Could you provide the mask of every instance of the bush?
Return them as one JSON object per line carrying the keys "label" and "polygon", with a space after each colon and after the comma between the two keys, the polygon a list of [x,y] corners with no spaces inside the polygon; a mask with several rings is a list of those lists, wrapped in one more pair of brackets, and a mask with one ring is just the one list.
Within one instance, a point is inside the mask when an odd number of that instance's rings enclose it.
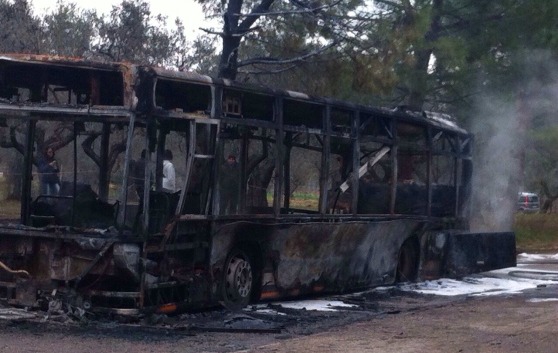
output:
{"label": "bush", "polygon": [[541,214],[537,213],[531,214],[526,214],[518,213],[515,217],[514,228],[516,239],[518,252],[549,252],[558,251],[558,214]]}

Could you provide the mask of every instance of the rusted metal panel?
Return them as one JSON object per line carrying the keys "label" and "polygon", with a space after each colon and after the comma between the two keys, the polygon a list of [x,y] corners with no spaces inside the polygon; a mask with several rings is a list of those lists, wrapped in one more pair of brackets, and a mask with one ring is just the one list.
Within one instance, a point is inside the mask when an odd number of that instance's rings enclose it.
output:
{"label": "rusted metal panel", "polygon": [[248,227],[246,223],[227,224],[219,228],[213,238],[211,258],[211,267],[215,273],[221,273],[225,258],[230,249],[237,244],[258,243],[265,255],[263,267],[266,281],[263,285],[277,291],[282,296],[309,293],[316,291],[342,291],[393,283],[395,279],[398,253],[402,243],[416,232],[424,222],[420,220],[402,219],[367,222],[351,221],[336,223],[315,222],[273,225],[253,225],[256,231],[247,233],[242,231]]}
{"label": "rusted metal panel", "polygon": [[0,61],[5,61],[25,63],[34,63],[38,65],[56,66],[59,65],[73,65],[77,67],[89,67],[108,70],[113,70],[121,65],[120,63],[109,62],[93,61],[85,59],[81,57],[72,57],[43,54],[19,54],[15,53],[13,54],[0,54]]}
{"label": "rusted metal panel", "polygon": [[516,266],[516,252],[515,235],[511,232],[493,232],[489,233],[451,232],[448,237],[448,245],[445,270],[446,277],[457,278],[473,273],[477,273],[495,269]]}
{"label": "rusted metal panel", "polygon": [[[27,120],[32,118],[36,119],[38,115],[62,114],[56,118],[60,120],[68,119],[72,117],[81,116],[87,116],[89,121],[102,121],[102,117],[111,117],[115,118],[122,117],[122,122],[127,122],[129,118],[130,112],[125,109],[116,109],[112,106],[102,107],[103,106],[91,107],[62,107],[46,106],[34,107],[17,104],[9,104],[7,105],[0,103],[0,107],[2,108],[2,117],[13,118],[21,120]],[[99,118],[92,118],[91,115],[98,117]]]}
{"label": "rusted metal panel", "polygon": [[[365,108],[369,111],[374,111],[378,114],[406,118],[412,117],[417,120],[428,120],[430,124],[436,125],[442,128],[464,134],[469,134],[464,130],[456,125],[449,116],[430,112],[417,112],[399,109],[394,110],[366,107],[346,102],[311,96],[299,92],[274,90],[264,87],[249,85],[243,85],[227,80],[216,80],[210,77],[190,72],[173,71],[155,67],[142,67],[146,71],[151,71],[155,76],[170,79],[203,83],[215,85],[223,85],[270,95],[275,95],[279,94],[283,96],[319,104],[331,104],[348,109],[358,109]],[[138,81],[139,66],[128,63],[97,62],[79,58],[63,57],[54,55],[12,54],[4,54],[0,56],[0,61],[20,63],[31,63],[47,67],[71,67],[118,72],[122,73],[124,89],[122,93],[124,102],[123,106],[127,109],[135,110],[138,102],[137,96],[144,96],[136,91],[141,88]]]}
{"label": "rusted metal panel", "polygon": [[421,261],[419,273],[420,278],[427,280],[443,277],[458,278],[474,273],[516,266],[515,235],[511,232],[476,233],[457,231],[446,230],[442,231],[430,232],[424,234],[421,239]]}
{"label": "rusted metal panel", "polygon": [[[20,82],[14,87],[29,87],[33,86],[30,80],[36,81],[31,96],[24,101],[11,102],[20,105],[50,105],[50,109],[57,110],[50,113],[73,113],[67,108],[78,108],[74,114],[83,114],[83,108],[79,110],[78,106],[87,106],[86,113],[92,114],[87,110],[93,107],[108,106],[120,106],[128,110],[134,110],[138,101],[135,93],[137,74],[137,68],[134,64],[122,63],[109,63],[89,61],[81,58],[73,58],[44,55],[12,54],[5,54],[0,56],[0,67],[6,70],[18,65],[25,75],[21,74],[4,79],[10,82],[15,81]],[[68,92],[67,102],[50,102],[45,98],[49,94],[53,94],[59,87]],[[37,83],[44,85],[44,92],[40,93],[42,100],[38,101]],[[122,112],[101,111],[97,113],[111,115],[122,115]],[[87,94],[87,100],[78,99],[77,94]],[[28,70],[35,70],[30,73],[39,77],[22,77],[28,74]],[[52,93],[48,93],[47,89],[52,85]],[[75,94],[75,102],[70,98]],[[39,110],[34,113],[48,112]],[[114,91],[109,94],[103,91]],[[57,104],[57,108],[52,107]]]}
{"label": "rusted metal panel", "polygon": [[215,82],[215,80],[208,76],[198,74],[193,72],[175,71],[170,70],[161,68],[154,67],[150,67],[148,70],[153,72],[157,76],[165,78],[177,80],[182,81],[187,80],[185,81],[190,81],[210,84]]}

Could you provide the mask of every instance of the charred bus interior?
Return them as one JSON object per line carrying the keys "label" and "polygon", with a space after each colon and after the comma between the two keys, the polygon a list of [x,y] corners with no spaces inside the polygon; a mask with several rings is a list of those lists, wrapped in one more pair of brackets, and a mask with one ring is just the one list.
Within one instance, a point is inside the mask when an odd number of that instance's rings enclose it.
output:
{"label": "charred bus interior", "polygon": [[[31,56],[4,56],[0,58],[0,119],[3,142],[22,167],[15,212],[4,216],[0,226],[0,299],[12,304],[33,307],[59,301],[88,310],[134,313],[144,310],[166,312],[221,303],[236,308],[254,300],[295,296],[304,294],[348,291],[413,279],[466,273],[515,264],[513,233],[475,234],[466,238],[472,173],[472,136],[441,114],[365,107],[287,91],[273,91],[187,73],[172,72],[156,68]],[[48,177],[56,174],[58,186],[54,191],[46,185]],[[45,161],[58,164],[57,172],[42,170]],[[44,157],[51,148],[55,158]]]}

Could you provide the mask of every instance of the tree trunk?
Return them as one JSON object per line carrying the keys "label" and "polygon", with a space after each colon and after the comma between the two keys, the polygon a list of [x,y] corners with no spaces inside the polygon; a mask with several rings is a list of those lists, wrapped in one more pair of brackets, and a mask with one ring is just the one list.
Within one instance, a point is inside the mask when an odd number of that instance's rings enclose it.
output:
{"label": "tree trunk", "polygon": [[234,80],[236,78],[238,67],[238,48],[240,44],[241,36],[239,32],[239,15],[241,12],[243,0],[229,0],[227,6],[227,10],[223,17],[223,33],[222,35],[223,47],[220,59],[218,77]]}
{"label": "tree trunk", "polygon": [[267,189],[271,181],[275,167],[275,160],[272,158],[267,160],[255,168],[248,181],[247,198],[246,197],[248,207],[268,207],[267,196]]}
{"label": "tree trunk", "polygon": [[10,200],[20,200],[22,196],[22,185],[23,177],[22,179],[23,169],[23,156],[14,150],[11,150],[10,156],[8,162],[8,168],[9,172],[6,176],[7,189],[7,193],[6,198]]}
{"label": "tree trunk", "polygon": [[[416,49],[415,60],[413,67],[413,71],[409,80],[408,85],[409,95],[407,99],[407,105],[414,110],[422,110],[428,89],[428,73],[431,56],[433,52],[433,42],[440,36],[441,26],[441,17],[444,0],[434,0],[432,3],[432,14],[430,20],[430,25],[428,30],[424,35],[424,43]],[[409,2],[406,11],[405,22],[408,27],[413,27],[417,26],[418,19],[416,11]]]}
{"label": "tree trunk", "polygon": [[550,190],[550,188],[547,182],[543,180],[540,181],[542,195],[539,196],[544,196],[544,200],[545,200],[541,206],[540,212],[543,213],[551,213],[553,208],[553,204],[556,199],[558,199],[558,194],[552,194]]}
{"label": "tree trunk", "polygon": [[546,198],[541,207],[540,212],[543,213],[547,214],[548,213],[552,213],[553,208],[553,204],[557,197],[553,197],[555,198]]}
{"label": "tree trunk", "polygon": [[238,68],[238,49],[242,39],[251,29],[252,25],[261,17],[261,14],[267,13],[275,0],[261,0],[259,4],[253,8],[249,16],[244,16],[242,22],[240,16],[243,4],[243,0],[228,0],[227,9],[223,17],[224,21],[222,37],[223,43],[223,48],[220,59],[218,77],[234,80],[236,79]]}
{"label": "tree trunk", "polygon": [[220,59],[218,77],[232,80],[236,79],[238,68],[238,47],[240,44],[240,38],[231,36],[222,37],[223,43],[223,48]]}
{"label": "tree trunk", "polygon": [[424,49],[418,51],[416,55],[416,59],[414,67],[414,71],[411,77],[409,88],[409,95],[407,101],[407,105],[412,109],[417,111],[422,110],[424,104],[427,88],[427,82],[428,84],[427,75],[428,67],[432,51],[431,49]]}

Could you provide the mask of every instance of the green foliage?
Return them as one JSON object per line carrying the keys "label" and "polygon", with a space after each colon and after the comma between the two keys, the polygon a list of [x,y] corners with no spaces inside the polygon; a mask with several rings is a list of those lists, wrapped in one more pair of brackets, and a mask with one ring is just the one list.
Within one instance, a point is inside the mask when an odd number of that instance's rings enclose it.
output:
{"label": "green foliage", "polygon": [[514,231],[516,235],[516,246],[519,252],[535,252],[554,251],[558,250],[558,214],[522,214],[518,213],[515,218],[514,227]]}
{"label": "green foliage", "polygon": [[203,35],[198,37],[190,44],[187,52],[183,56],[181,65],[178,65],[180,70],[193,71],[212,76],[216,76],[217,72],[217,60],[218,56],[215,52],[216,43],[216,39],[207,35]]}
{"label": "green foliage", "polygon": [[[308,67],[311,63],[321,66],[323,57],[330,57],[337,49],[333,45],[353,35],[347,14],[365,1],[361,0],[340,1],[330,0],[313,1],[301,0],[282,1],[268,0],[230,0],[226,1],[208,0],[198,0],[210,17],[223,15],[223,26],[221,31],[215,33],[219,35],[223,42],[219,67],[219,76],[235,79],[239,73],[239,80],[253,79],[265,75],[277,75],[300,66]],[[287,78],[292,74],[286,74],[278,81],[293,82]]]}
{"label": "green foliage", "polygon": [[544,126],[543,128],[532,130],[528,137],[525,156],[526,161],[525,176],[526,184],[530,189],[539,190],[543,181],[549,188],[549,192],[553,195],[558,195],[558,150],[556,146],[558,142],[558,126]]}
{"label": "green foliage", "polygon": [[71,3],[67,4],[60,0],[58,0],[56,8],[53,12],[44,16],[43,20],[45,37],[43,46],[48,53],[69,56],[82,56],[90,50],[90,44],[94,35],[94,22],[97,20],[95,12],[80,10],[75,4]]}
{"label": "green foliage", "polygon": [[436,56],[437,62],[443,63],[443,69],[450,72],[456,72],[461,71],[468,66],[467,58],[469,53],[467,49],[467,42],[462,38],[458,38],[442,37],[434,43],[434,51],[437,55]]}
{"label": "green foliage", "polygon": [[[231,58],[238,62],[231,68],[240,72],[239,79],[337,97],[365,103],[394,105],[408,102],[413,94],[417,103],[425,108],[468,114],[480,82],[488,89],[511,95],[522,82],[525,58],[533,49],[550,50],[555,59],[558,42],[558,6],[554,0],[529,1],[525,0],[480,1],[476,0],[353,0],[340,2],[333,0],[197,0],[203,7],[208,17],[221,18],[227,13],[229,26],[223,26],[219,34],[224,43],[233,37],[238,39],[237,45],[233,41],[221,58],[221,66]],[[153,15],[146,0],[123,0],[108,16],[100,17],[92,11],[83,11],[73,3],[59,0],[54,11],[42,18],[33,17],[27,0],[0,0],[0,28],[3,34],[0,50],[6,52],[28,52],[83,56],[172,66],[214,74],[218,72],[213,50],[217,37],[200,37],[190,43],[186,42],[180,21],[169,28],[166,17]],[[432,53],[436,66],[430,66]],[[240,9],[233,14],[230,9]]]}
{"label": "green foliage", "polygon": [[509,30],[500,34],[511,41],[515,38],[516,48],[543,49],[547,49],[555,51],[558,47],[558,24],[556,20],[558,13],[558,7],[555,0],[540,0],[535,3],[527,0],[520,1],[518,0],[515,5],[515,11],[513,12],[511,21],[515,26]]}
{"label": "green foliage", "polygon": [[[148,2],[140,0],[123,0],[119,6],[114,6],[109,15],[99,17],[94,10],[82,10],[75,3],[58,0],[54,11],[37,18],[31,11],[31,1],[17,0],[13,2],[6,0],[0,0],[0,30],[2,34],[0,45],[0,52],[13,52],[51,54],[70,56],[83,56],[96,59],[107,59],[113,61],[129,61],[137,63],[182,67],[190,64],[194,55],[188,52],[188,44],[184,35],[184,27],[180,21],[176,20],[173,26],[168,26],[166,16],[152,15]],[[194,47],[200,49],[199,55],[211,56],[202,50],[202,44],[198,43]]]}
{"label": "green foliage", "polygon": [[100,39],[98,44],[93,45],[94,51],[114,61],[128,61],[147,64],[174,65],[181,64],[186,54],[186,39],[184,35],[184,27],[180,21],[176,20],[174,30],[167,30],[167,18],[161,15],[153,16],[148,3],[141,0],[123,0],[119,7],[114,7],[108,18],[102,17],[97,19],[96,25]]}
{"label": "green foliage", "polygon": [[13,1],[4,0],[0,0],[0,31],[1,35],[0,46],[0,52],[31,53],[37,53],[40,51],[41,30],[41,24],[39,19],[32,14],[29,2],[26,0],[17,0]]}

